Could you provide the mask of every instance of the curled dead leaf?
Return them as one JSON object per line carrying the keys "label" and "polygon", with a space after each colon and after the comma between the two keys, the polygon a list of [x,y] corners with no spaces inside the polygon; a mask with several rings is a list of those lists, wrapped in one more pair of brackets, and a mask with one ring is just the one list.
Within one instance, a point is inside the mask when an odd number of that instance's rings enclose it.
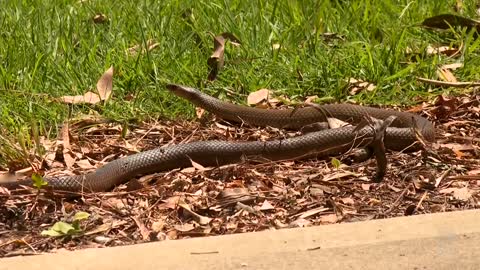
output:
{"label": "curled dead leaf", "polygon": [[97,88],[98,94],[88,91],[83,95],[71,96],[64,96],[60,98],[60,102],[61,101],[68,104],[81,104],[85,103],[90,104],[96,104],[103,100],[107,100],[111,95],[113,87],[113,77],[114,69],[112,65],[100,78],[97,83]]}
{"label": "curled dead leaf", "polygon": [[247,100],[247,104],[250,105],[258,105],[264,102],[267,102],[272,93],[272,91],[268,89],[263,88],[253,92],[252,92],[248,95]]}
{"label": "curled dead leaf", "polygon": [[111,95],[113,88],[113,77],[114,69],[112,65],[108,70],[105,71],[98,81],[96,86],[101,100],[107,100]]}
{"label": "curled dead leaf", "polygon": [[448,69],[442,68],[438,68],[436,72],[438,77],[442,80],[448,82],[457,82],[457,80],[453,73]]}
{"label": "curled dead leaf", "polygon": [[68,168],[72,168],[75,162],[75,156],[72,152],[70,141],[69,126],[69,122],[65,121],[61,130],[63,146],[63,155],[64,161],[67,167]]}
{"label": "curled dead leaf", "polygon": [[213,38],[214,42],[214,50],[212,54],[208,59],[207,63],[210,68],[210,72],[207,79],[211,81],[215,80],[220,70],[224,65],[224,58],[225,44],[228,39],[235,44],[241,44],[238,38],[236,38],[232,33],[225,32]]}

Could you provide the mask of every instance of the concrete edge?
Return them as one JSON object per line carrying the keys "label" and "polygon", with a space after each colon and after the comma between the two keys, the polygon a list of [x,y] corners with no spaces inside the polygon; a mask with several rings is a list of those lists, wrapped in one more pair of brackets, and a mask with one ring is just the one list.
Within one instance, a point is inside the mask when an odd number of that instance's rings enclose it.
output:
{"label": "concrete edge", "polygon": [[440,265],[447,266],[466,264],[462,269],[468,269],[467,266],[480,265],[480,227],[480,210],[468,210],[454,212],[422,215],[360,222],[258,232],[159,242],[127,246],[98,249],[88,249],[62,253],[0,259],[0,269],[84,269],[149,269],[154,268],[183,269],[187,268],[202,269],[223,269],[308,268],[324,265],[337,270],[348,266],[357,269],[376,269],[380,264],[391,269],[404,269],[412,266],[441,269]]}

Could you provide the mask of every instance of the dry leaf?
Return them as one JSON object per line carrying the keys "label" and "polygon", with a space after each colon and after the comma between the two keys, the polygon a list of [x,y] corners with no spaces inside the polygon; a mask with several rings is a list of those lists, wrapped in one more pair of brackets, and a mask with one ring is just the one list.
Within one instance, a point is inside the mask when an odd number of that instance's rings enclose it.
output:
{"label": "dry leaf", "polygon": [[444,143],[446,144],[438,144],[442,147],[448,148],[452,150],[455,154],[458,159],[460,159],[466,156],[467,154],[463,152],[471,151],[475,151],[475,148],[470,144],[449,143]]}
{"label": "dry leaf", "polygon": [[319,221],[322,223],[328,223],[326,224],[336,223],[338,220],[338,218],[336,214],[327,214],[329,215],[324,215],[319,218]]}
{"label": "dry leaf", "polygon": [[323,207],[319,207],[303,212],[299,217],[299,219],[303,219],[317,214],[323,212],[330,210],[328,209],[330,208]]}
{"label": "dry leaf", "polygon": [[181,196],[173,196],[161,201],[163,201],[164,202],[157,207],[160,209],[176,209],[181,200]]}
{"label": "dry leaf", "polygon": [[441,66],[442,69],[457,70],[455,69],[461,68],[463,67],[463,63],[453,63],[451,64],[446,64]]}
{"label": "dry leaf", "polygon": [[117,210],[121,210],[125,208],[126,208],[125,202],[121,199],[116,198],[112,197],[113,198],[107,198],[106,200],[102,200],[101,205],[107,208],[112,208]]}
{"label": "dry leaf", "polygon": [[449,194],[451,193],[454,198],[458,200],[467,201],[471,198],[472,194],[471,193],[467,187],[462,187],[464,188],[446,188],[439,191],[440,194]]}
{"label": "dry leaf", "polygon": [[114,69],[112,65],[100,78],[97,83],[97,88],[98,94],[90,91],[86,92],[84,95],[70,96],[64,96],[60,98],[60,102],[61,101],[68,104],[81,104],[79,103],[96,104],[103,100],[107,100],[111,95],[113,87],[113,75]]}
{"label": "dry leaf", "polygon": [[134,221],[140,230],[141,235],[143,240],[149,240],[150,236],[150,231],[138,217],[131,217]]}
{"label": "dry leaf", "polygon": [[480,22],[475,20],[456,15],[450,14],[443,14],[435,16],[425,19],[421,25],[433,28],[444,29],[449,29],[456,26],[465,27],[469,30],[474,29],[478,31],[480,30]]}
{"label": "dry leaf", "polygon": [[260,207],[259,210],[263,211],[274,210],[275,208],[268,200],[264,200],[264,201]]}
{"label": "dry leaf", "polygon": [[437,76],[442,80],[448,82],[457,82],[457,80],[455,76],[453,74],[449,69],[439,68],[436,73],[437,73]]}
{"label": "dry leaf", "polygon": [[350,205],[354,205],[354,200],[351,198],[342,198],[341,201],[343,204]]}
{"label": "dry leaf", "polygon": [[197,118],[200,119],[202,118],[206,110],[200,107],[196,107],[195,110]]}
{"label": "dry leaf", "polygon": [[328,126],[330,129],[341,128],[341,127],[350,126],[351,124],[349,123],[336,118],[327,117],[327,120]]}
{"label": "dry leaf", "polygon": [[67,121],[65,121],[61,131],[63,144],[63,155],[64,161],[66,165],[69,169],[74,165],[75,161],[75,156],[72,152],[69,137],[69,125]]}
{"label": "dry leaf", "polygon": [[248,95],[247,100],[247,104],[250,105],[256,105],[260,104],[264,102],[267,102],[272,93],[272,91],[268,89],[261,89],[254,92],[252,92]]}
{"label": "dry leaf", "polygon": [[351,95],[355,95],[364,90],[369,91],[369,92],[375,90],[376,86],[372,83],[367,82],[362,80],[360,80],[353,78],[349,78],[347,81],[349,85],[348,84],[349,94]]}
{"label": "dry leaf", "polygon": [[162,220],[158,220],[160,221],[156,221],[152,223],[151,228],[153,231],[157,232],[157,233],[162,231],[165,226],[165,222]]}
{"label": "dry leaf", "polygon": [[435,108],[430,111],[435,115],[437,119],[444,119],[457,110],[457,106],[458,100],[457,98],[450,98],[446,97],[443,95],[439,95],[435,101],[434,103],[435,107]]}
{"label": "dry leaf", "polygon": [[427,56],[428,55],[444,55],[449,56],[451,57],[456,55],[459,53],[459,49],[454,47],[446,46],[433,47],[429,45],[426,49]]}
{"label": "dry leaf", "polygon": [[471,170],[467,172],[467,175],[480,175],[480,169],[473,169],[475,170]]}
{"label": "dry leaf", "polygon": [[90,91],[89,91],[84,94],[85,95],[69,96],[64,96],[60,98],[61,101],[68,104],[78,104],[85,103],[92,104],[96,104],[101,101],[99,95]]}
{"label": "dry leaf", "polygon": [[206,169],[205,167],[198,163],[192,160],[190,160],[193,168],[194,168],[198,171],[205,171]]}
{"label": "dry leaf", "polygon": [[307,227],[311,225],[311,222],[303,218],[298,218],[300,219],[297,219],[289,224],[290,227]]}
{"label": "dry leaf", "polygon": [[111,95],[113,87],[113,77],[114,69],[112,65],[108,70],[105,71],[98,81],[96,87],[97,85],[97,90],[102,101],[103,100],[107,100]]}
{"label": "dry leaf", "polygon": [[225,44],[228,39],[233,43],[240,43],[239,39],[232,34],[227,32],[215,37],[214,38],[214,51],[209,58],[207,62],[210,68],[210,72],[208,76],[209,81],[215,80],[220,70],[224,64],[224,56]]}
{"label": "dry leaf", "polygon": [[180,201],[178,205],[178,206],[182,208],[188,213],[192,216],[193,220],[197,222],[201,225],[206,225],[210,223],[212,219],[208,217],[200,215],[196,213],[192,210],[191,209],[189,205],[181,201]]}
{"label": "dry leaf", "polygon": [[315,103],[314,100],[315,102],[318,98],[318,96],[316,95],[312,96],[308,96],[305,100],[305,103]]}
{"label": "dry leaf", "polygon": [[343,171],[345,172],[337,172],[327,175],[326,174],[322,180],[322,181],[326,181],[337,180],[345,177],[352,176],[356,177],[360,176],[356,173],[348,171]]}
{"label": "dry leaf", "polygon": [[[142,53],[149,52],[156,48],[160,45],[159,43],[152,39],[148,39],[146,43],[146,48],[145,48],[141,51]],[[128,55],[132,55],[133,56],[137,54],[140,50],[142,46],[142,44],[137,44],[127,49],[126,51]]]}
{"label": "dry leaf", "polygon": [[361,186],[362,190],[367,191],[369,191],[371,188],[371,184],[361,184]]}
{"label": "dry leaf", "polygon": [[195,229],[195,226],[193,224],[189,223],[185,223],[183,224],[177,224],[173,227],[178,231],[183,232],[187,232],[191,231]]}
{"label": "dry leaf", "polygon": [[94,23],[99,24],[100,24],[108,22],[108,19],[106,15],[104,14],[96,14],[92,19]]}

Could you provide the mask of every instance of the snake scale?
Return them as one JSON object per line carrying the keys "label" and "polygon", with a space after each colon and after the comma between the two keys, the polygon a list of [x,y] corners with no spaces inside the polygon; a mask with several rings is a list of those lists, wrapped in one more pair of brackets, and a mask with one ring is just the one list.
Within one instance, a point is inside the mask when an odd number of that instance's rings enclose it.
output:
{"label": "snake scale", "polygon": [[[70,176],[45,178],[49,189],[77,192],[98,192],[110,190],[117,185],[127,182],[133,177],[162,171],[191,166],[192,160],[204,166],[216,166],[238,162],[246,158],[261,158],[265,160],[276,160],[296,158],[306,155],[326,156],[331,154],[344,152],[353,147],[360,147],[368,145],[374,135],[374,130],[367,126],[357,129],[353,126],[322,130],[295,137],[279,140],[238,142],[213,140],[209,141],[198,141],[168,146],[142,152],[112,161],[89,173]],[[368,115],[377,119],[385,119],[392,115],[397,117],[393,123],[387,128],[384,139],[385,148],[393,150],[401,150],[414,144],[418,139],[413,127],[429,142],[434,142],[434,127],[432,123],[423,117],[411,113],[347,104],[332,104],[292,109],[261,109],[238,105],[222,101],[193,88],[169,83],[166,88],[176,95],[184,98],[196,105],[226,120],[246,123],[257,126],[270,126],[279,128],[298,129],[313,123],[325,122],[327,117],[332,117],[352,123],[358,123]],[[0,186],[11,188],[17,188],[21,185],[32,186],[31,178],[18,181],[0,182]]]}

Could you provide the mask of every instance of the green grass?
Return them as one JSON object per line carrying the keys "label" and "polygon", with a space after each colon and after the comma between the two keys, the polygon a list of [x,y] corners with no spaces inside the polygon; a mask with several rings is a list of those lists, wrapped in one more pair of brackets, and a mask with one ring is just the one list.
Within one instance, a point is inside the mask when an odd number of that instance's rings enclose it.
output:
{"label": "green grass", "polygon": [[[188,117],[193,116],[193,107],[168,93],[163,86],[170,82],[202,87],[204,91],[224,97],[226,88],[239,94],[229,98],[238,103],[245,102],[245,95],[260,88],[274,89],[293,98],[314,94],[339,100],[353,99],[363,103],[410,104],[440,93],[440,88],[428,92],[428,87],[415,81],[416,76],[434,78],[437,64],[462,61],[466,66],[455,74],[461,80],[479,80],[478,42],[470,34],[459,31],[434,32],[418,27],[424,18],[442,13],[452,13],[454,1],[397,1],[393,0],[339,1],[256,1],[178,1],[173,0],[113,1],[88,0],[81,3],[77,0],[26,1],[4,0],[0,5],[0,167],[12,161],[24,161],[24,152],[33,147],[38,136],[56,136],[59,126],[66,118],[95,110],[106,117],[123,122],[181,115]],[[70,106],[56,102],[54,98],[64,95],[82,94],[95,86],[97,78],[111,65],[115,66],[113,98],[106,104],[93,107],[84,105]],[[241,47],[227,46],[225,67],[214,83],[205,82],[208,72],[207,61],[213,46],[211,33],[219,34],[230,31],[242,41]],[[422,53],[429,44],[465,45],[462,57],[453,60],[442,56],[422,56],[413,61],[405,54],[407,47]],[[345,80],[351,77],[368,81],[378,86],[375,91],[348,97]],[[125,50],[136,44],[145,44],[148,39],[155,39],[160,46],[149,53],[127,57]],[[344,36],[344,40],[323,41],[323,32],[337,33]],[[105,24],[93,24],[92,17],[99,13],[105,14],[110,21]],[[465,6],[465,16],[474,17],[474,0],[470,6]],[[281,50],[272,50],[272,44],[281,44]],[[298,72],[304,76],[299,80]],[[127,101],[132,94],[135,98]]]}

